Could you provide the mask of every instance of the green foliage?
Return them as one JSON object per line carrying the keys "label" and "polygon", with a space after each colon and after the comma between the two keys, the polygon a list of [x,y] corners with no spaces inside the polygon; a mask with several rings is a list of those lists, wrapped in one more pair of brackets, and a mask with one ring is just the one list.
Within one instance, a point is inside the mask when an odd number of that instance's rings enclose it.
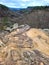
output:
{"label": "green foliage", "polygon": [[36,6],[38,7],[34,7],[33,9],[38,10],[43,10],[49,8],[49,6]]}
{"label": "green foliage", "polygon": [[12,27],[12,23],[10,22],[9,21],[8,17],[3,17],[2,19],[2,23],[0,25],[0,30],[4,30],[8,27]]}
{"label": "green foliage", "polygon": [[2,23],[3,21],[3,23],[5,26],[8,22],[8,17],[4,17]]}
{"label": "green foliage", "polygon": [[7,26],[2,25],[1,27],[0,25],[0,30],[5,30]]}
{"label": "green foliage", "polygon": [[33,7],[28,7],[28,9],[37,10],[41,10],[48,9],[49,7],[49,6],[37,6]]}
{"label": "green foliage", "polygon": [[3,17],[2,22],[2,24],[0,24],[0,30],[5,30],[7,26],[8,22],[8,17]]}
{"label": "green foliage", "polygon": [[0,8],[6,10],[10,9],[6,6],[1,4],[0,4]]}

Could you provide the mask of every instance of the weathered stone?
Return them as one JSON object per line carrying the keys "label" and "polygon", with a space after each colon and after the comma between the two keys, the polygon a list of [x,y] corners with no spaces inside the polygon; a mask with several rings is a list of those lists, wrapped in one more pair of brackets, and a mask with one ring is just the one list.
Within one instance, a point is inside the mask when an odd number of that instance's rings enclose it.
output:
{"label": "weathered stone", "polygon": [[12,29],[14,29],[18,28],[18,23],[16,23],[14,24]]}
{"label": "weathered stone", "polygon": [[10,33],[0,38],[0,65],[2,64],[5,65],[43,65],[41,64],[48,65],[49,63],[49,36],[47,36],[47,34],[41,29],[36,29],[32,28],[34,29],[30,28],[32,29],[26,29],[28,30],[24,29],[22,33],[22,31],[20,32],[21,31],[17,31],[17,29],[14,30]]}

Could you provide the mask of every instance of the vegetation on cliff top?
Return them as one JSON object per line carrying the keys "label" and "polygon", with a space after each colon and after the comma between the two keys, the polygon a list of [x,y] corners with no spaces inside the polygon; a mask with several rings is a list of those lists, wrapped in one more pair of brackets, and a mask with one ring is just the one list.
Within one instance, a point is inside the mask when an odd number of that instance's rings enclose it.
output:
{"label": "vegetation on cliff top", "polygon": [[7,6],[0,4],[0,9],[7,10],[9,9]]}

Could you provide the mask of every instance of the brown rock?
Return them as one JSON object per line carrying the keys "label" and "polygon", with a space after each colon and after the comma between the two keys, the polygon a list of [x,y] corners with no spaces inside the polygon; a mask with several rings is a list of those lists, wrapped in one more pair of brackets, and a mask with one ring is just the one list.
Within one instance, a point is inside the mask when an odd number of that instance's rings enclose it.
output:
{"label": "brown rock", "polygon": [[[45,65],[43,64],[48,65],[49,63],[49,36],[47,36],[47,32],[46,34],[43,30],[40,29],[36,29],[32,28],[31,29],[24,32],[20,34],[17,34],[17,30],[12,31],[12,32],[5,36],[5,41],[7,37],[8,41],[7,40],[6,45],[0,38],[0,46],[1,44],[0,51],[0,61],[1,63],[0,64],[3,63],[3,65],[5,64],[6,65],[23,65],[21,64],[26,65]],[[3,43],[3,47],[2,45]]]}

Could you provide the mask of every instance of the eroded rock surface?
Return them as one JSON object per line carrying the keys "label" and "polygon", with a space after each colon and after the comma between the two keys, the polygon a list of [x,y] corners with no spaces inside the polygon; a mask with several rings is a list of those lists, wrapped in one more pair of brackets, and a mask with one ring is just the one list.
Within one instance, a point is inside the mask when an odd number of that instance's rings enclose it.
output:
{"label": "eroded rock surface", "polygon": [[0,37],[0,65],[49,65],[49,36],[47,34],[49,33],[44,33],[46,32],[40,29],[36,29],[32,28],[25,30],[24,30],[20,28],[18,29],[13,30],[11,33],[10,33],[4,36],[2,39]]}

